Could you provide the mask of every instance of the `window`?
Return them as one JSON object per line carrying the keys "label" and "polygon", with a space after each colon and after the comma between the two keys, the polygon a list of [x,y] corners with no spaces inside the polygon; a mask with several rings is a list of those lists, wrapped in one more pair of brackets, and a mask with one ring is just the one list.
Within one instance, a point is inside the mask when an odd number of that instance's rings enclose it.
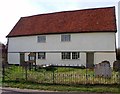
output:
{"label": "window", "polygon": [[37,39],[38,42],[41,43],[45,43],[46,41],[46,36],[38,36]]}
{"label": "window", "polygon": [[78,52],[62,52],[61,56],[62,54],[61,58],[62,56],[62,59],[71,59],[75,60],[80,58],[80,53]]}
{"label": "window", "polygon": [[62,52],[62,59],[71,59],[71,53],[69,52]]}
{"label": "window", "polygon": [[46,53],[44,52],[39,52],[38,55],[38,59],[45,59],[46,57]]}
{"label": "window", "polygon": [[36,59],[36,53],[32,52],[28,55],[28,59],[31,61],[35,61]]}
{"label": "window", "polygon": [[79,52],[72,52],[72,59],[79,59],[80,55],[79,57]]}
{"label": "window", "polygon": [[71,40],[71,35],[67,34],[65,35],[61,35],[61,40],[62,42],[66,42]]}
{"label": "window", "polygon": [[35,57],[34,56],[30,56],[29,58],[30,62],[31,60],[35,60]]}

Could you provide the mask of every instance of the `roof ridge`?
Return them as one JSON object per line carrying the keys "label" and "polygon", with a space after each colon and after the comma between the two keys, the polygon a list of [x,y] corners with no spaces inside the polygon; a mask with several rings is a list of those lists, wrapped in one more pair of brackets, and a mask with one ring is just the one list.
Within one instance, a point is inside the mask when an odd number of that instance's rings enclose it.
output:
{"label": "roof ridge", "polygon": [[86,32],[110,32],[116,32],[117,28],[116,27],[116,22],[115,7],[104,7],[100,8],[84,9],[83,10],[65,11],[52,13],[42,14],[25,17],[21,17],[21,18],[8,35],[7,37],[13,36],[28,35],[51,34],[65,33],[72,32],[74,33],[77,32],[81,33]]}
{"label": "roof ridge", "polygon": [[73,10],[61,11],[53,12],[49,13],[45,13],[33,15],[22,17],[20,18],[27,18],[39,16],[49,15],[61,13],[60,14],[62,13],[73,12],[83,11],[92,10],[105,9],[111,8],[115,8],[115,6],[110,6],[112,7],[103,7],[93,8],[83,9]]}

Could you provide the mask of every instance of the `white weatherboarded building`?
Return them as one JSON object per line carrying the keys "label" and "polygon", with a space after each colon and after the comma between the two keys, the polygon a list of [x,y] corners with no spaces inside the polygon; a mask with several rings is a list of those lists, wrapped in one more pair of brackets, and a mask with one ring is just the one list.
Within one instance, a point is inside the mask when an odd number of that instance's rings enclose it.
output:
{"label": "white weatherboarded building", "polygon": [[[112,65],[113,63],[116,59],[116,30],[117,32],[116,26],[115,7],[106,7],[108,8],[103,8],[87,9],[83,10],[69,11],[53,13],[38,15],[26,17],[22,17],[8,35],[7,37],[8,39],[8,63],[11,64],[20,64],[26,61],[34,59],[37,65],[48,64],[79,65],[77,64],[82,65],[90,67],[93,67],[93,65],[105,60],[109,61]],[[30,57],[30,53],[34,53],[34,55]]]}

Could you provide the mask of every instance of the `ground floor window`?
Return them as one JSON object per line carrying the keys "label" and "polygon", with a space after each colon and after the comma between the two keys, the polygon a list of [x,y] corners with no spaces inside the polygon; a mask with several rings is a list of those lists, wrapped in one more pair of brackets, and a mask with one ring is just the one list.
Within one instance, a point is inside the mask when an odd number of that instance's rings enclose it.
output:
{"label": "ground floor window", "polygon": [[80,57],[80,56],[79,52],[72,52],[72,59],[79,59]]}
{"label": "ground floor window", "polygon": [[62,52],[61,55],[62,59],[79,59],[80,57],[80,53],[78,52]]}
{"label": "ground floor window", "polygon": [[36,53],[32,52],[28,55],[28,57],[30,61],[34,61],[36,58]]}
{"label": "ground floor window", "polygon": [[38,59],[46,59],[46,53],[44,52],[39,52],[38,55]]}
{"label": "ground floor window", "polygon": [[62,59],[71,59],[71,53],[69,52],[62,52]]}
{"label": "ground floor window", "polygon": [[30,55],[29,60],[35,60],[35,57],[31,56]]}

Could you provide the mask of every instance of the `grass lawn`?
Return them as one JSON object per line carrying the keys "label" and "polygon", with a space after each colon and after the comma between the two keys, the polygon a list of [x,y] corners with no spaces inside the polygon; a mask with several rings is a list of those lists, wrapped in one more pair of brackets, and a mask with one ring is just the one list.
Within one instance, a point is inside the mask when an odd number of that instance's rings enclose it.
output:
{"label": "grass lawn", "polygon": [[79,86],[75,85],[76,86],[72,85],[62,85],[48,84],[43,84],[28,82],[17,82],[13,81],[9,82],[11,81],[7,81],[3,83],[3,87],[11,87],[15,88],[28,89],[40,90],[55,91],[73,91],[88,92],[103,92],[101,93],[105,92],[116,93],[120,93],[119,86],[120,88],[120,86],[116,85],[77,85]]}
{"label": "grass lawn", "polygon": [[[116,77],[118,73],[117,72],[113,72],[113,76],[109,79],[102,78],[98,77],[100,78],[94,76],[94,72],[93,70],[89,70],[76,68],[65,68],[61,67],[57,68],[50,68],[44,69],[46,68],[39,69],[38,68],[36,72],[34,69],[30,70],[27,70],[27,75],[25,69],[19,66],[11,66],[13,67],[6,68],[5,71],[5,81],[3,82],[3,86],[6,87],[22,88],[33,89],[45,90],[56,91],[73,91],[90,92],[120,92],[118,87],[120,87],[115,83],[118,83],[118,81]],[[90,84],[92,85],[87,85]],[[95,85],[98,84],[100,85]],[[87,76],[86,74],[87,72]]]}
{"label": "grass lawn", "polygon": [[24,80],[40,83],[48,83],[65,84],[87,84],[85,83],[94,84],[114,84],[118,83],[118,72],[114,72],[111,74],[113,74],[111,78],[95,77],[94,72],[94,70],[87,69],[86,71],[86,69],[72,68],[63,68],[65,67],[60,68],[62,67],[56,68],[57,67],[53,68],[47,68],[37,69],[37,71],[33,70],[35,69],[29,70],[28,69],[26,74],[25,68],[18,66],[11,66],[13,67],[6,68],[5,73],[5,80],[15,81],[17,80],[21,81]]}

